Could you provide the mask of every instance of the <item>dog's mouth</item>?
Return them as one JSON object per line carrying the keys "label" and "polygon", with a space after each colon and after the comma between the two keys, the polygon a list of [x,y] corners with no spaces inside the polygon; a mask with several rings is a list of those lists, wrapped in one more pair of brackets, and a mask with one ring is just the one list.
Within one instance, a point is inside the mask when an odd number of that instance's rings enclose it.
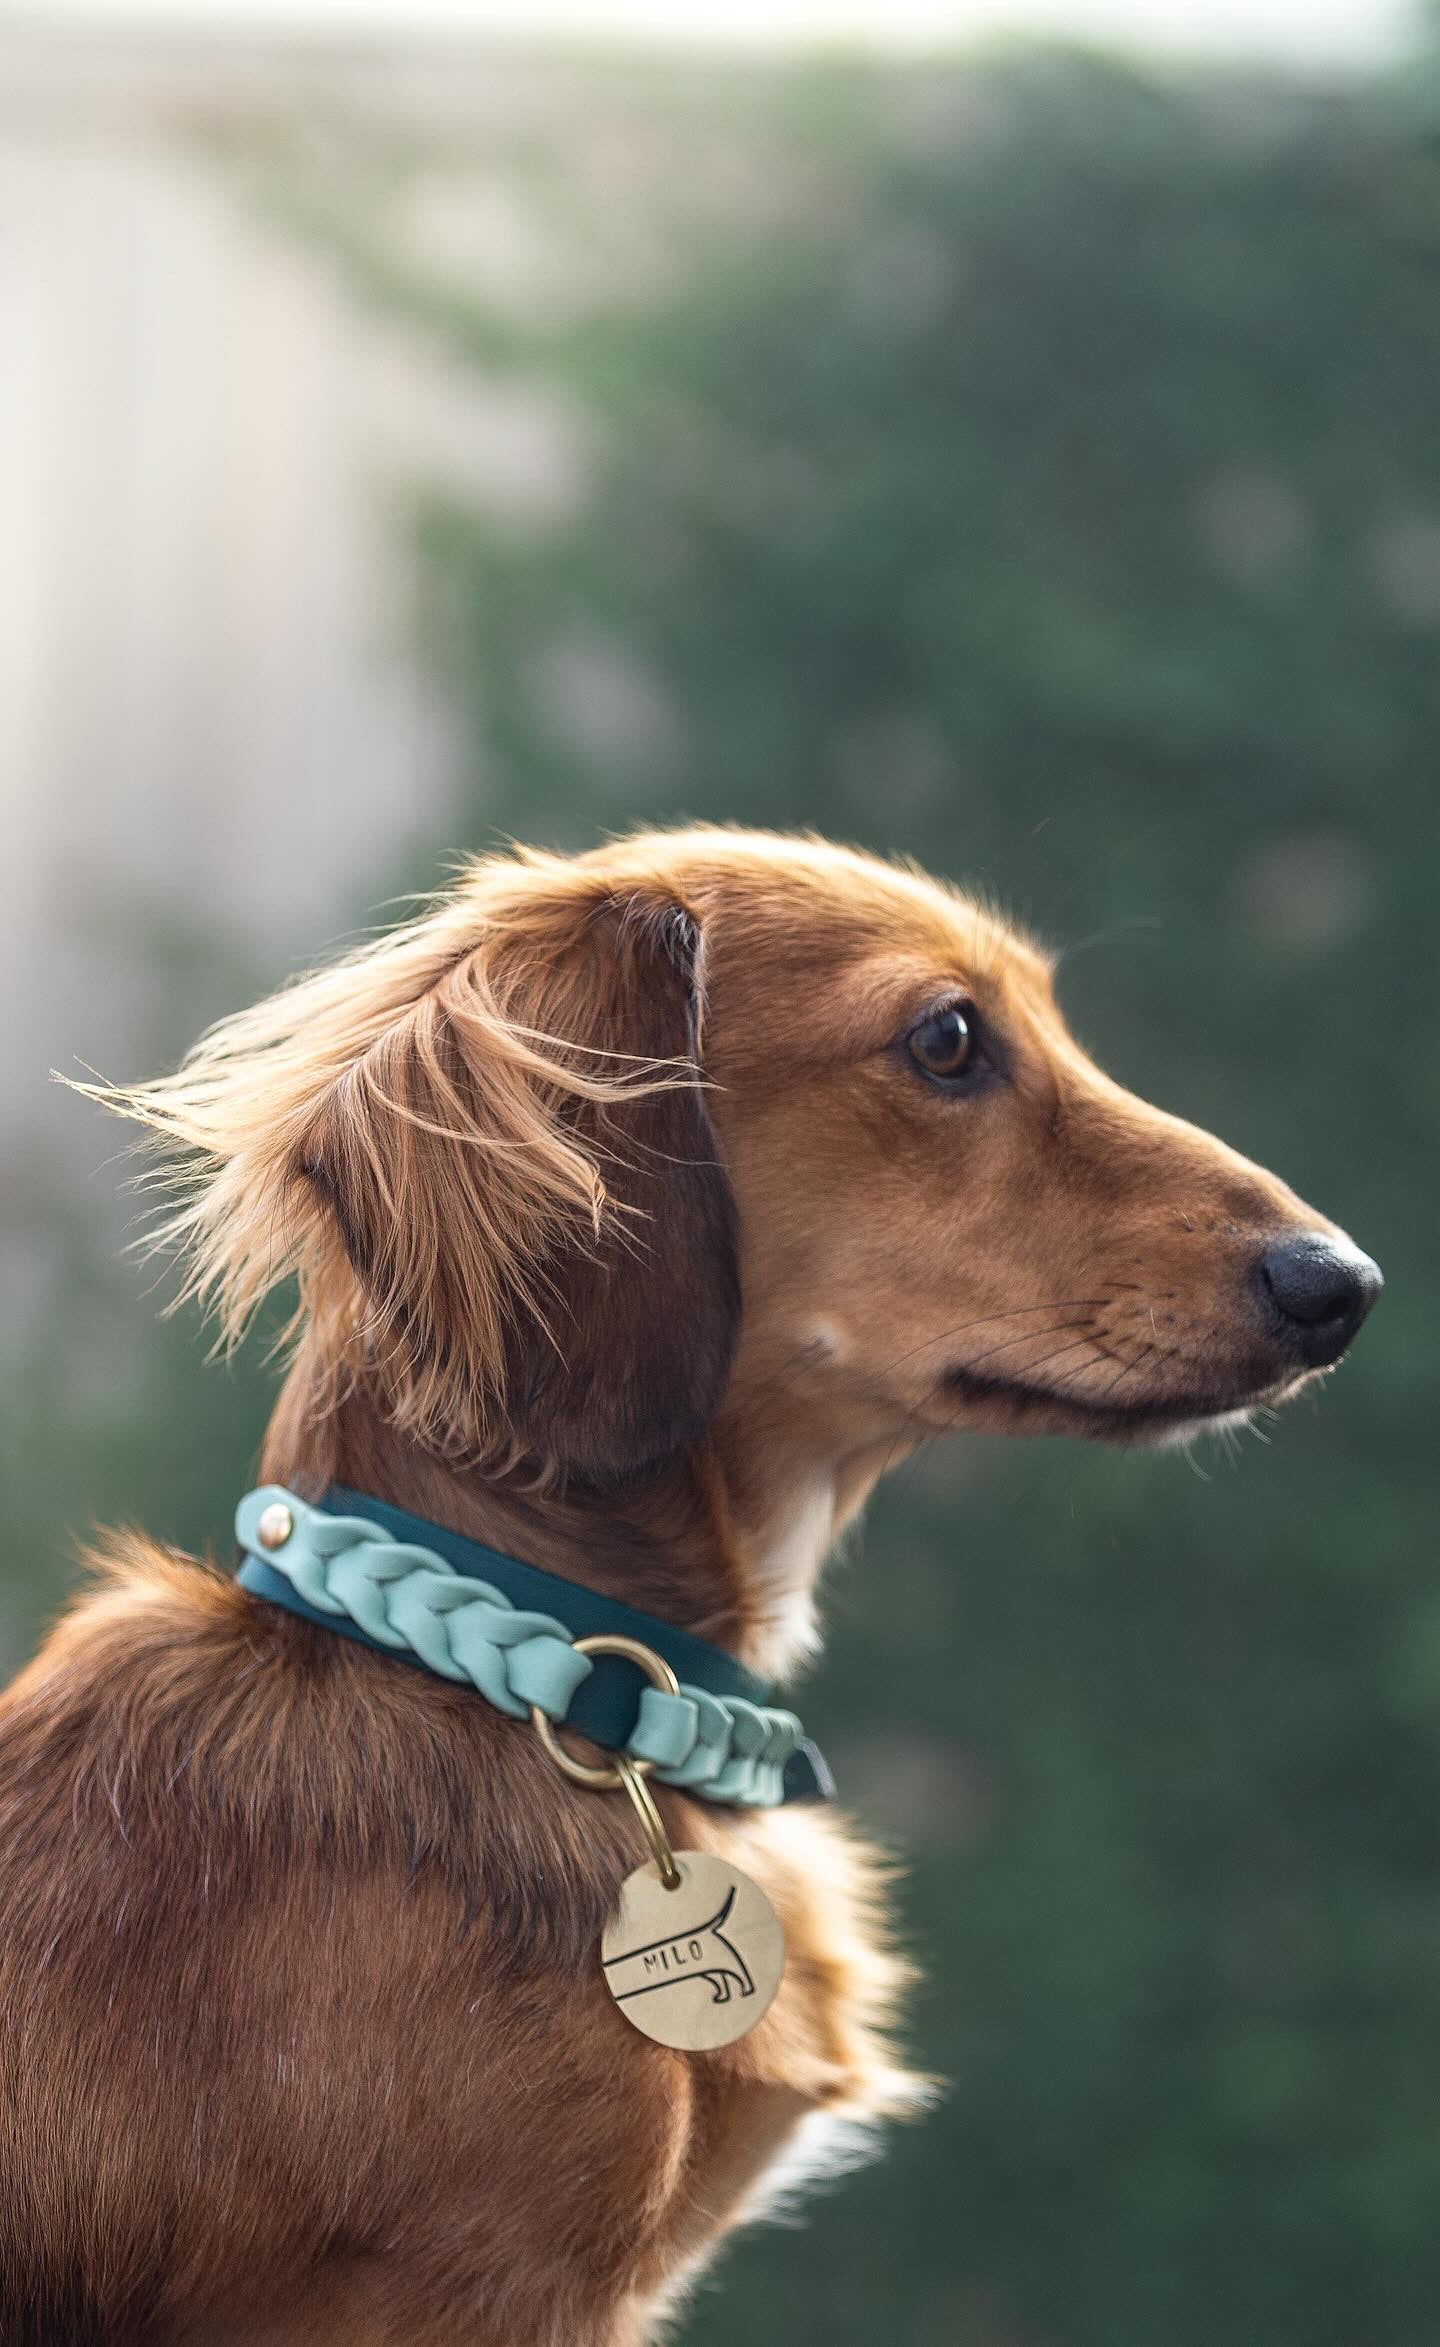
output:
{"label": "dog's mouth", "polygon": [[1243,1417],[1254,1409],[1283,1401],[1303,1379],[1293,1375],[1247,1389],[1193,1390],[1159,1396],[1138,1395],[1122,1400],[1066,1392],[1017,1379],[991,1376],[956,1367],[947,1371],[941,1383],[950,1399],[982,1408],[989,1422],[1005,1430],[1033,1431],[1040,1427],[1132,1444],[1176,1438]]}

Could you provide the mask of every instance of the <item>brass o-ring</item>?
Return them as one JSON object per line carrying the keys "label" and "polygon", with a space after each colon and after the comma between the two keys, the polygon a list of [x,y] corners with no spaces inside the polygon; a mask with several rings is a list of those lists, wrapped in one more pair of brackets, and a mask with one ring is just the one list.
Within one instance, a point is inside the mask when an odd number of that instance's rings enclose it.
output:
{"label": "brass o-ring", "polygon": [[[585,1655],[612,1654],[637,1664],[657,1690],[678,1696],[681,1684],[668,1661],[640,1642],[618,1634],[604,1634],[574,1640],[575,1650]],[[554,1725],[537,1704],[531,1707],[531,1721],[550,1759],[573,1781],[594,1790],[618,1789],[625,1781],[616,1766],[607,1765],[598,1767],[576,1760],[562,1748]],[[638,1775],[648,1772],[650,1762],[625,1756]]]}

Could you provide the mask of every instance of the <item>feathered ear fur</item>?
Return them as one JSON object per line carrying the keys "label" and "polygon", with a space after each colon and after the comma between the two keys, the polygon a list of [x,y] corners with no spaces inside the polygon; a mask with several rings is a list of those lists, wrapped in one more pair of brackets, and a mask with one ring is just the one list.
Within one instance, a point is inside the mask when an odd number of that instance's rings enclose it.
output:
{"label": "feathered ear fur", "polygon": [[391,1417],[431,1448],[457,1454],[526,1452],[602,1480],[656,1463],[701,1433],[727,1380],[739,1317],[735,1213],[696,1071],[703,993],[701,935],[682,909],[657,893],[618,895],[552,857],[480,864],[434,912],[212,1030],[174,1075],[132,1088],[79,1087],[181,1149],[184,1199],[154,1236],[186,1251],[191,1292],[212,1306],[232,1341],[276,1282],[296,1274],[303,1322],[338,1391],[355,1376],[373,1380]]}

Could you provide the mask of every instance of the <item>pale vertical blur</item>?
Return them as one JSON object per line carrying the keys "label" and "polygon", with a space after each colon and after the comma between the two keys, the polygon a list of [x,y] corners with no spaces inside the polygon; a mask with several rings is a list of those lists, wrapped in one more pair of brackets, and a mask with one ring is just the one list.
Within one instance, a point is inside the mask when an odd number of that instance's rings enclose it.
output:
{"label": "pale vertical blur", "polygon": [[343,917],[393,847],[442,808],[448,772],[444,716],[418,665],[406,567],[387,538],[377,487],[431,435],[439,402],[431,367],[348,299],[329,271],[261,219],[187,135],[187,111],[209,92],[210,68],[137,51],[102,74],[73,73],[63,47],[15,70],[0,131],[0,775],[9,853],[0,1083],[11,1128],[30,1129],[48,1116],[47,1067],[82,1053],[110,1068],[131,1066],[136,1027],[150,1028],[144,931],[114,926],[115,912],[304,953]]}

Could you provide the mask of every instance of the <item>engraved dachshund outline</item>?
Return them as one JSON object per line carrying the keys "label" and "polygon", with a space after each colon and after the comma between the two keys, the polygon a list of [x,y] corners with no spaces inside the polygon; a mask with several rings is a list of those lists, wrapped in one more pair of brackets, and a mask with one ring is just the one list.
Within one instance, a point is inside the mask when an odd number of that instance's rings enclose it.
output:
{"label": "engraved dachshund outline", "polygon": [[[728,2004],[733,1980],[743,1998],[755,1994],[755,1983],[743,1956],[722,1931],[735,1903],[736,1886],[732,1883],[720,1908],[706,1923],[668,1935],[603,1960],[614,2001],[619,2002],[702,1977],[710,1982],[713,2005]],[[642,1967],[638,1977],[619,1970],[621,1966]],[[635,1985],[617,1985],[633,1978]]]}

